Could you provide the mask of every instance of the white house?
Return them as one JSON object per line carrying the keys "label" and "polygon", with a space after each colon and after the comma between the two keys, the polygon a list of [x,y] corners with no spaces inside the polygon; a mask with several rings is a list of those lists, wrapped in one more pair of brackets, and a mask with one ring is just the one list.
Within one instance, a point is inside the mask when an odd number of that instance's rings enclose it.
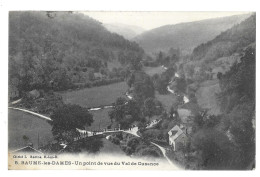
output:
{"label": "white house", "polygon": [[186,146],[188,139],[188,138],[185,132],[177,125],[176,125],[168,132],[169,138],[169,145],[171,145],[174,151],[178,150],[180,144],[183,144],[181,145]]}

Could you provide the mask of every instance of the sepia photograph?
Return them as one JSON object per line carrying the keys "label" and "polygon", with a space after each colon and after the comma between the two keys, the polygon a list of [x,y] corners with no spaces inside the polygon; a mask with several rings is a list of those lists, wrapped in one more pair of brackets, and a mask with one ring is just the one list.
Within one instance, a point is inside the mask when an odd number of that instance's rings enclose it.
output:
{"label": "sepia photograph", "polygon": [[8,12],[8,170],[46,170],[50,169],[119,170],[255,170],[256,156],[256,126],[255,122],[256,100],[256,11],[216,11],[200,12],[188,11],[184,12],[176,11],[75,11],[12,10]]}

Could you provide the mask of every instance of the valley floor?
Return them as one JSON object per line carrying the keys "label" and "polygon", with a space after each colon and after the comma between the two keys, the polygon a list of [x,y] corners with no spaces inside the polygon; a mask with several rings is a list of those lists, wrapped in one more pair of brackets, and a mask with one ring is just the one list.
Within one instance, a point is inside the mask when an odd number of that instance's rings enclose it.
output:
{"label": "valley floor", "polygon": [[93,107],[97,107],[103,105],[110,105],[119,97],[125,97],[124,95],[127,89],[127,86],[125,82],[118,82],[120,83],[116,83],[108,85],[98,87],[88,88],[77,90],[61,92],[59,92],[62,97],[64,102],[67,104],[75,104],[80,105],[80,106],[89,108]]}
{"label": "valley floor", "polygon": [[8,123],[8,140],[9,150],[14,150],[28,145],[29,142],[34,144],[32,145],[37,148],[46,145],[52,141],[53,140],[53,136],[51,130],[52,128],[50,124],[45,120],[21,111],[17,110],[13,110],[9,109],[8,116],[9,114]]}

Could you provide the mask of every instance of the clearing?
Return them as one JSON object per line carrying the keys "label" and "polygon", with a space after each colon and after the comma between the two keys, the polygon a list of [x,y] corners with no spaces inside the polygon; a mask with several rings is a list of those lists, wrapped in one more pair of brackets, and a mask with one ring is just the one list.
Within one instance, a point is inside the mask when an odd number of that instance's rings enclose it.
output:
{"label": "clearing", "polygon": [[68,91],[64,92],[59,92],[59,93],[62,97],[64,102],[67,104],[76,104],[81,106],[90,108],[91,107],[98,107],[104,105],[110,105],[115,102],[118,97],[125,97],[124,93],[125,93],[128,88],[127,84],[124,82],[118,82],[120,83],[116,83],[108,85],[97,87],[81,89],[81,90]]}
{"label": "clearing", "polygon": [[144,69],[145,73],[146,73],[151,76],[153,76],[155,74],[162,74],[165,70],[163,67],[159,66],[157,67],[144,67]]}
{"label": "clearing", "polygon": [[178,102],[177,97],[173,94],[170,93],[168,94],[163,95],[158,93],[157,91],[155,95],[155,96],[163,105],[168,112],[169,112],[172,105],[177,103]]}
{"label": "clearing", "polygon": [[200,107],[204,109],[209,109],[208,113],[210,114],[217,115],[221,113],[216,96],[216,93],[219,93],[220,91],[218,80],[209,80],[200,84],[200,87],[196,93],[196,95],[197,101]]}

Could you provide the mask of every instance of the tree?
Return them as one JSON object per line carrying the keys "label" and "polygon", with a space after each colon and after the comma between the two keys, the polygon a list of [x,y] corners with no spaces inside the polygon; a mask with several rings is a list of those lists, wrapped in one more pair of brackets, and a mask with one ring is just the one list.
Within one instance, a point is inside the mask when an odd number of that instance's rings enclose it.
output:
{"label": "tree", "polygon": [[255,160],[255,130],[253,127],[252,122],[255,118],[255,50],[254,46],[250,46],[244,50],[243,54],[241,58],[241,62],[234,64],[229,71],[222,75],[220,82],[221,89],[220,100],[221,105],[229,124],[227,125],[228,129],[232,135],[232,139],[235,145],[239,148],[240,156],[239,161],[242,169],[246,169],[249,164]]}
{"label": "tree", "polygon": [[109,112],[109,116],[112,122],[114,120],[120,124],[122,129],[126,129],[130,127],[132,123],[136,120],[140,120],[141,112],[140,107],[137,103],[136,101],[132,100],[127,101],[125,98],[118,98],[115,103],[113,109]]}
{"label": "tree", "polygon": [[179,49],[170,48],[169,51],[170,52],[168,52],[171,57],[171,62],[174,63],[178,62],[180,58],[180,49],[178,48]]}
{"label": "tree", "polygon": [[25,135],[24,134],[22,138],[26,145],[27,143],[28,145],[28,141],[31,139],[27,136]]}
{"label": "tree", "polygon": [[163,111],[163,107],[160,101],[157,100],[153,98],[147,98],[144,102],[143,108],[144,114],[144,115],[149,117],[149,119],[154,115],[160,115]]}
{"label": "tree", "polygon": [[205,121],[204,122],[204,126],[208,128],[212,128],[219,124],[222,118],[221,116],[217,115],[218,116],[214,115],[209,115]]}
{"label": "tree", "polygon": [[230,121],[230,125],[229,128],[230,132],[232,135],[232,139],[235,143],[237,147],[239,147],[240,157],[239,161],[241,166],[241,168],[247,168],[248,164],[250,164],[255,158],[255,130],[252,125],[252,120],[254,116],[254,107],[253,103],[247,102],[242,104],[241,104],[234,107],[232,111],[227,115]]}
{"label": "tree", "polygon": [[76,128],[83,129],[87,126],[85,125],[90,126],[93,121],[93,117],[89,112],[87,108],[84,108],[77,105],[65,105],[55,110],[51,117],[52,121],[51,122],[52,128],[52,132],[54,136],[57,139],[69,139],[71,140],[75,134],[76,130]]}
{"label": "tree", "polygon": [[168,93],[167,88],[168,84],[169,84],[168,80],[163,80],[162,77],[157,76],[153,78],[153,81],[155,89],[161,94],[165,94]]}
{"label": "tree", "polygon": [[192,140],[192,145],[196,150],[198,152],[202,152],[200,153],[196,153],[199,155],[198,159],[201,159],[200,163],[202,169],[212,169],[217,170],[223,169],[221,170],[228,169],[234,169],[235,167],[233,161],[233,157],[237,155],[236,149],[231,143],[226,135],[220,131],[219,131],[215,129],[201,129],[201,130],[197,132],[194,136]]}
{"label": "tree", "polygon": [[162,64],[163,60],[162,62],[163,58],[163,52],[161,50],[158,54],[157,59],[156,59],[158,63]]}
{"label": "tree", "polygon": [[177,111],[177,107],[171,106],[169,113],[169,118],[176,121],[179,120],[179,116]]}
{"label": "tree", "polygon": [[161,156],[159,152],[154,149],[150,147],[148,147],[146,148],[141,150],[140,155],[143,157],[153,158],[157,158]]}
{"label": "tree", "polygon": [[134,82],[135,78],[135,77],[134,73],[130,73],[129,77],[127,79],[127,83],[128,87],[130,87],[131,88]]}
{"label": "tree", "polygon": [[103,143],[102,139],[99,137],[92,137],[84,139],[83,138],[81,145],[80,144],[81,149],[88,151],[90,153],[95,153],[99,152],[102,147],[104,146]]}
{"label": "tree", "polygon": [[142,68],[141,59],[142,61],[142,54],[132,53],[134,52],[129,52],[127,55],[127,56],[130,60],[130,68],[133,70],[140,71]]}
{"label": "tree", "polygon": [[69,79],[71,79],[67,73],[66,69],[62,68],[59,68],[59,69],[53,72],[52,73],[50,76],[52,79],[53,85],[53,89],[56,90],[63,90],[69,88],[72,84],[71,80]]}
{"label": "tree", "polygon": [[93,136],[91,137],[85,138],[72,143],[65,148],[64,151],[65,152],[74,153],[85,152],[87,151],[89,153],[95,153],[99,152],[102,147],[104,146],[103,143],[102,138]]}
{"label": "tree", "polygon": [[135,100],[137,100],[138,103],[142,105],[145,99],[149,98],[150,97],[154,98],[154,92],[155,92],[153,83],[150,77],[150,76],[143,72],[135,72],[134,75],[132,83],[133,91],[133,96]]}
{"label": "tree", "polygon": [[186,80],[183,78],[180,78],[176,79],[176,89],[177,91],[185,93],[186,91],[186,85],[187,87]]}
{"label": "tree", "polygon": [[161,94],[164,94],[168,93],[167,88],[168,85],[175,73],[175,69],[171,67],[170,67],[159,76],[160,75],[154,75],[152,78],[154,85],[155,89]]}
{"label": "tree", "polygon": [[147,98],[152,97],[153,99],[154,95],[154,90],[153,83],[149,80],[142,82],[136,82],[134,83],[133,96],[135,100],[137,100],[138,103],[142,104]]}
{"label": "tree", "polygon": [[220,72],[217,73],[217,77],[220,81],[221,79],[223,74]]}
{"label": "tree", "polygon": [[111,122],[114,120],[118,122],[123,119],[124,115],[125,115],[126,105],[127,100],[125,98],[119,97],[119,99],[118,97],[116,101],[115,101],[113,109],[109,112],[109,116],[111,120]]}
{"label": "tree", "polygon": [[154,98],[147,98],[144,102],[144,115],[145,115],[149,117],[149,119],[155,114],[156,108],[155,102]]}
{"label": "tree", "polygon": [[168,115],[166,111],[164,110],[160,116],[160,119],[164,120],[168,118]]}
{"label": "tree", "polygon": [[127,146],[131,148],[132,152],[136,152],[135,151],[137,147],[141,142],[140,138],[136,137],[134,137],[130,139],[127,141]]}

